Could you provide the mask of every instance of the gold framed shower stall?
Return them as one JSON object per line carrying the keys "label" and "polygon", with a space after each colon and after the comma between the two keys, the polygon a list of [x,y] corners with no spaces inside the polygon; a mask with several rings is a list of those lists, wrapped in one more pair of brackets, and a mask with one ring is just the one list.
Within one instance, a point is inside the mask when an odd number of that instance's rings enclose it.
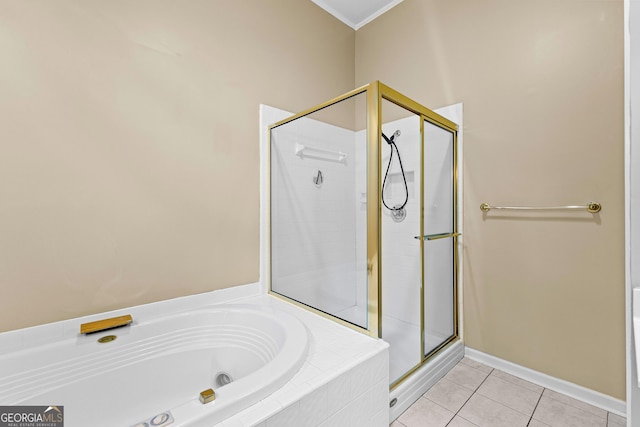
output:
{"label": "gold framed shower stall", "polygon": [[[453,251],[452,275],[453,309],[453,333],[436,347],[425,353],[425,303],[425,262],[422,254],[420,265],[420,353],[419,362],[390,384],[392,389],[401,383],[442,349],[459,338],[458,288],[459,272],[458,237],[458,154],[457,149],[458,125],[379,81],[375,81],[303,111],[269,126],[267,186],[267,288],[270,295],[311,311],[362,333],[378,338],[383,338],[382,309],[383,305],[382,218],[383,200],[382,191],[382,126],[382,102],[388,102],[418,116],[420,120],[420,228],[418,237],[421,255],[425,250],[425,243],[429,240],[451,238]],[[275,131],[288,124],[330,108],[344,101],[357,99],[356,108],[366,123],[361,128],[366,131],[366,286],[367,293],[366,310],[366,324],[356,324],[338,317],[324,310],[291,297],[275,290],[273,280],[273,261],[272,192],[273,162],[272,145]],[[424,172],[425,122],[451,133],[453,152],[452,173],[453,199],[451,232],[429,235],[425,235],[424,222]],[[316,186],[323,174],[319,174],[315,179]],[[333,161],[342,161],[338,155]]]}

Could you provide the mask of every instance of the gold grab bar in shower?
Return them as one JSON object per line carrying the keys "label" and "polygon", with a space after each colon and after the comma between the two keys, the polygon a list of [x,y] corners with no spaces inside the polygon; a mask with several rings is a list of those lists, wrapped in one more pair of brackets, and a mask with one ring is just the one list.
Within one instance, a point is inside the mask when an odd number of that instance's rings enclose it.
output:
{"label": "gold grab bar in shower", "polygon": [[104,319],[92,322],[81,324],[80,329],[80,334],[86,334],[98,332],[131,324],[133,320],[131,315],[122,315],[124,316],[113,317],[115,318]]}
{"label": "gold grab bar in shower", "polygon": [[439,234],[435,234],[420,236],[414,236],[414,239],[419,239],[424,238],[424,240],[436,240],[451,237],[456,237],[461,235],[461,233],[441,233]]}
{"label": "gold grab bar in shower", "polygon": [[531,206],[493,206],[487,203],[482,203],[480,206],[480,210],[485,213],[490,211],[494,209],[499,210],[586,210],[590,213],[596,213],[600,211],[602,207],[600,203],[596,202],[590,202],[586,205],[580,205],[558,206],[537,207]]}

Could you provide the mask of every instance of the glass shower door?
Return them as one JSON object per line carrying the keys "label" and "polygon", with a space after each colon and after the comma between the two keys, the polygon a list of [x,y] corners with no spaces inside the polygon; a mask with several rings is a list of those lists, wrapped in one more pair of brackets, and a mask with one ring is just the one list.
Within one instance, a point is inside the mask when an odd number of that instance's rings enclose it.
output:
{"label": "glass shower door", "polygon": [[457,242],[455,206],[455,173],[454,136],[452,132],[425,120],[424,124],[423,173],[423,201],[424,205],[423,226],[424,233],[423,242],[423,327],[423,356],[428,357],[456,336],[456,303],[455,299],[456,267],[455,246]]}

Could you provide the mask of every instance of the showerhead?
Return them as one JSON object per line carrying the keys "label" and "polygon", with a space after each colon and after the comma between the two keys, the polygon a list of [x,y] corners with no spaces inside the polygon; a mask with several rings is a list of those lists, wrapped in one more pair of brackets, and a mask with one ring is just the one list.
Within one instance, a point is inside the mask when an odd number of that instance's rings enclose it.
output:
{"label": "showerhead", "polygon": [[399,137],[401,134],[400,130],[396,130],[392,135],[391,138],[388,138],[383,132],[382,135],[383,137],[388,144],[392,144],[394,142],[395,138]]}

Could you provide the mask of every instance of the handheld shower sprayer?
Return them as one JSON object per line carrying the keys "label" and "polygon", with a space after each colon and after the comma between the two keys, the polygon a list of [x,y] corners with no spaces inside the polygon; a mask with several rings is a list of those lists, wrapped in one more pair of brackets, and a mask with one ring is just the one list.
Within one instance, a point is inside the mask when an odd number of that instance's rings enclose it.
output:
{"label": "handheld shower sprayer", "polygon": [[[398,139],[401,134],[400,130],[396,130],[389,139],[383,132],[382,136],[389,145],[391,151],[388,165],[385,174],[382,186],[382,197],[381,197],[383,205],[391,212],[392,217],[395,222],[400,222],[404,220],[406,216],[406,212],[405,207],[408,201],[408,187],[399,151],[395,141]],[[398,204],[392,207],[388,206],[385,200],[384,193],[386,182],[393,158],[394,147],[397,154],[405,189],[405,199],[402,204]]]}

